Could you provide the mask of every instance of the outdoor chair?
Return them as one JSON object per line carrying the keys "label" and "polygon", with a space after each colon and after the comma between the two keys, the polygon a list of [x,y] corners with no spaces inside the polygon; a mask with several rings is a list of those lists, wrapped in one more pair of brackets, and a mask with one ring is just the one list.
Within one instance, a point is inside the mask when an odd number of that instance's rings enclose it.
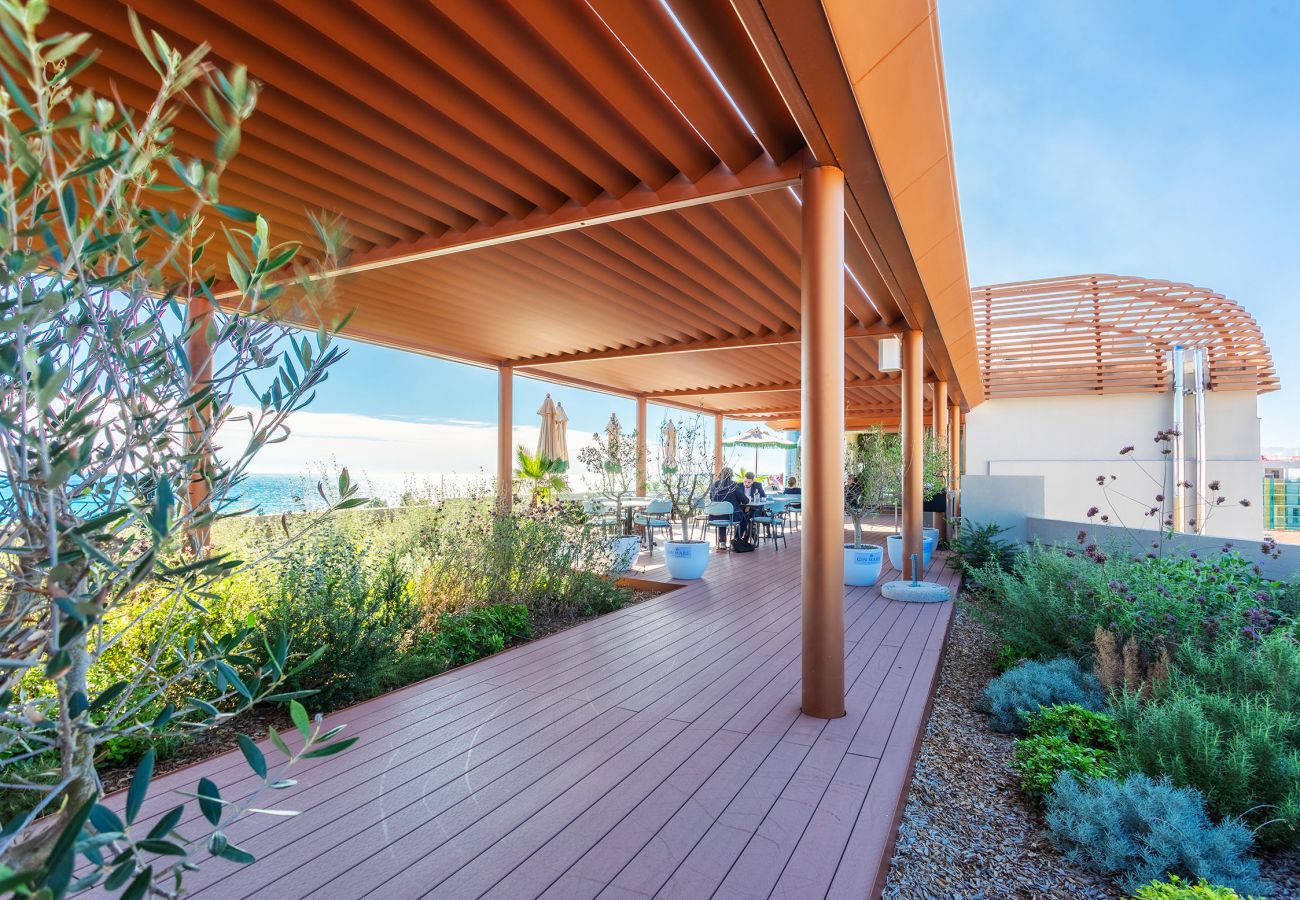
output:
{"label": "outdoor chair", "polygon": [[788,501],[773,498],[761,514],[754,516],[750,519],[751,531],[755,544],[760,545],[765,536],[773,541],[774,549],[779,549],[777,543],[778,539],[788,545],[785,530],[786,520],[785,511],[788,505]]}
{"label": "outdoor chair", "polygon": [[618,524],[615,516],[609,514],[605,506],[598,501],[591,499],[583,500],[582,508],[585,518],[586,527],[599,529],[603,532],[607,533]]}
{"label": "outdoor chair", "polygon": [[719,548],[723,546],[726,530],[739,524],[733,504],[727,501],[712,501],[705,508],[705,526],[717,529],[716,536]]}
{"label": "outdoor chair", "polygon": [[648,550],[652,555],[655,544],[654,535],[655,528],[664,530],[670,539],[672,523],[669,516],[673,509],[671,501],[659,499],[651,501],[645,508],[643,512],[634,516],[634,523],[642,527],[645,531]]}

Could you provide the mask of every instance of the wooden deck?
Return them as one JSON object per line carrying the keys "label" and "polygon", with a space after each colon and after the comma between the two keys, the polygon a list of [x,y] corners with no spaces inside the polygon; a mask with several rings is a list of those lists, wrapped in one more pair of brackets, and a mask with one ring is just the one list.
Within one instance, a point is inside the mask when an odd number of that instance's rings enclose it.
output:
{"label": "wooden deck", "polygon": [[[865,898],[877,894],[887,866],[952,613],[952,604],[916,605],[882,600],[876,588],[849,589],[846,600],[848,716],[828,723],[799,713],[799,541],[793,534],[786,550],[714,555],[706,580],[330,716],[362,740],[341,756],[308,762],[291,772],[300,784],[267,800],[302,813],[294,818],[256,817],[230,828],[229,839],[259,856],[248,868],[210,859],[185,884],[200,898],[536,898]],[[230,798],[248,784],[246,763],[234,752],[159,779],[142,818],[156,817],[178,801],[166,788],[192,789],[201,774],[213,778]],[[661,550],[643,567],[643,577],[667,581]],[[936,553],[928,577],[953,582]]]}

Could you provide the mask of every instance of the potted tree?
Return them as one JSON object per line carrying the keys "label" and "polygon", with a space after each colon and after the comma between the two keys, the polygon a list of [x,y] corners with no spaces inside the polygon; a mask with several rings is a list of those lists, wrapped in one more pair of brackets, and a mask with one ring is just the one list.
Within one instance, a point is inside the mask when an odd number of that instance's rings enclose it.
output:
{"label": "potted tree", "polygon": [[882,569],[884,548],[877,544],[863,543],[863,522],[866,517],[877,514],[898,489],[901,466],[901,445],[896,435],[886,434],[878,426],[866,432],[854,435],[848,440],[845,455],[844,500],[845,512],[852,519],[854,540],[844,545],[844,581],[846,585],[863,586],[874,584]]}
{"label": "potted tree", "polygon": [[616,414],[612,414],[603,435],[594,433],[592,443],[578,452],[579,459],[595,477],[598,493],[614,504],[615,521],[619,534],[609,540],[614,572],[624,572],[631,568],[640,551],[640,538],[627,531],[623,514],[623,501],[634,493],[636,485],[636,475],[640,461],[637,433],[623,434]]}
{"label": "potted tree", "polygon": [[691,540],[689,530],[689,521],[696,501],[704,497],[713,478],[714,456],[707,443],[701,420],[697,419],[679,429],[672,421],[665,422],[660,431],[660,483],[673,507],[681,530],[679,539],[666,541],[665,556],[667,569],[673,578],[687,580],[701,578],[709,562],[708,540]]}
{"label": "potted tree", "polygon": [[[948,453],[943,441],[931,432],[926,432],[923,442],[923,458],[922,497],[923,505],[938,496],[945,488],[944,474],[948,465]],[[927,566],[939,541],[939,529],[922,528],[923,534],[922,548],[923,552],[922,567]],[[888,536],[886,544],[891,565],[902,572],[902,534]],[[900,497],[902,486],[901,435],[889,435],[898,445],[899,464],[896,469],[896,489]]]}

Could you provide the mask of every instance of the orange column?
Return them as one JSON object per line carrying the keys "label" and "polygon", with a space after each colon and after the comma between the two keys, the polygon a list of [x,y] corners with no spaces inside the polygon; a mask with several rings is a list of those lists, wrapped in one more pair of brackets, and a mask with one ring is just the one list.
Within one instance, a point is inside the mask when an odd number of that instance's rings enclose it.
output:
{"label": "orange column", "polygon": [[922,534],[923,520],[923,421],[924,361],[922,331],[907,331],[902,338],[902,415],[901,428],[903,447],[902,524],[903,576],[907,580],[913,577],[912,558],[914,553],[919,567],[923,558]]}
{"label": "orange column", "polygon": [[645,496],[647,489],[647,401],[645,396],[637,396],[636,401],[636,445],[637,449],[636,476],[636,492],[638,496]]}
{"label": "orange column", "polygon": [[801,332],[802,338],[801,437],[803,493],[816,501],[806,507],[802,524],[802,710],[811,717],[832,718],[844,715],[843,547],[845,542],[843,509],[844,395],[844,175],[838,168],[823,166],[805,170],[802,181],[802,261]]}
{"label": "orange column", "polygon": [[949,406],[949,454],[950,460],[948,480],[949,500],[949,511],[952,516],[960,517],[959,496],[960,480],[962,471],[961,436],[961,427],[962,415],[960,406],[954,403]]}
{"label": "orange column", "polygon": [[512,431],[513,409],[513,366],[499,366],[498,402],[497,455],[497,508],[499,513],[504,514],[511,512],[513,504],[513,440]]}
{"label": "orange column", "polygon": [[949,415],[950,422],[949,447],[950,466],[948,484],[950,490],[955,491],[960,488],[960,477],[962,473],[962,411],[957,403],[950,404]]}
{"label": "orange column", "polygon": [[[213,377],[213,357],[209,328],[212,323],[213,307],[207,296],[191,297],[188,303],[189,333],[186,342],[186,352],[189,369],[189,390],[193,393]],[[188,452],[197,456],[187,490],[188,509],[196,516],[207,513],[210,493],[211,449],[207,434],[210,417],[207,404],[201,409],[197,407],[191,412],[188,440]],[[210,542],[210,528],[204,525],[190,529],[190,538],[194,552],[203,554]]]}
{"label": "orange column", "polygon": [[723,433],[724,417],[720,414],[716,414],[714,418],[714,477],[717,478],[720,473],[723,466]]}
{"label": "orange column", "polygon": [[[932,411],[933,432],[938,447],[945,447],[948,442],[948,413],[947,382],[939,379],[933,386]],[[946,536],[946,517],[944,513],[935,513],[934,524],[941,536]]]}

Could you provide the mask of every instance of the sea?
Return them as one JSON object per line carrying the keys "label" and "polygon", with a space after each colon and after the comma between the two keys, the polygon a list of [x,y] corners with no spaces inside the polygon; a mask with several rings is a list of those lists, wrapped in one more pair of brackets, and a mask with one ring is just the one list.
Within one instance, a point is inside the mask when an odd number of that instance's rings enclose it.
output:
{"label": "sea", "polygon": [[[316,510],[322,509],[338,497],[338,474],[323,472],[319,474],[258,473],[248,475],[232,493],[236,508],[263,515]],[[370,499],[377,505],[395,506],[414,503],[430,503],[451,497],[462,497],[489,493],[493,480],[482,472],[470,475],[458,473],[353,473],[349,474],[359,496]]]}

